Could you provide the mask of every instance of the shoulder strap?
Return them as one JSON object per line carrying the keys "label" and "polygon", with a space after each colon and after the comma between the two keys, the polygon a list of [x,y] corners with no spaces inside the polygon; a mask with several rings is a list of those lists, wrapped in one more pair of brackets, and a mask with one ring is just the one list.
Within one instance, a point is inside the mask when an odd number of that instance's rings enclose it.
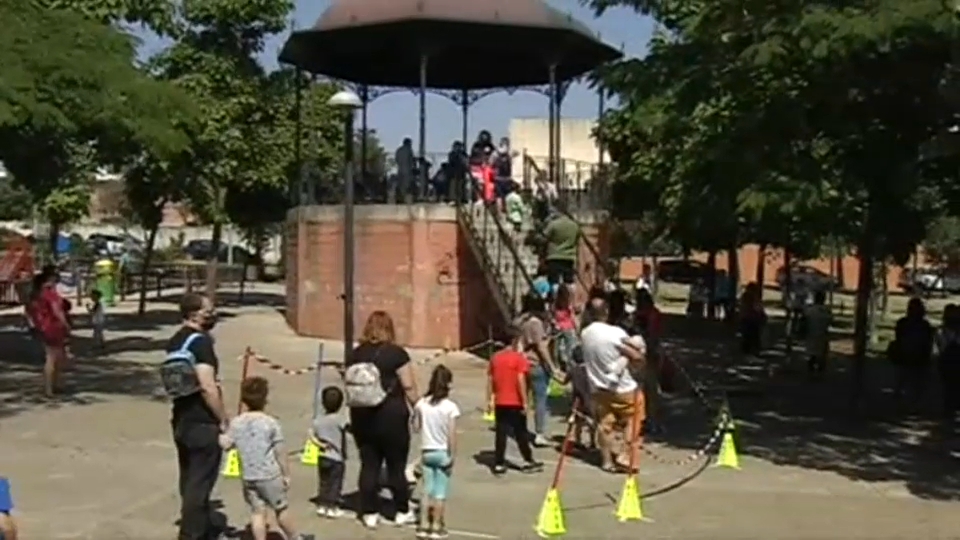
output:
{"label": "shoulder strap", "polygon": [[176,352],[181,353],[185,353],[190,352],[189,348],[193,343],[197,339],[203,335],[202,333],[198,332],[194,332],[186,338],[179,350]]}

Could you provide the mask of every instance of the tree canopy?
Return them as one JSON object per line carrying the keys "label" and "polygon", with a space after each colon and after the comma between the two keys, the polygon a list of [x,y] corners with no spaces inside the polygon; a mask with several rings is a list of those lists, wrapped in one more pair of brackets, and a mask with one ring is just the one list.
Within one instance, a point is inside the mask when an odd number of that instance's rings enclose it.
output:
{"label": "tree canopy", "polygon": [[956,113],[943,96],[942,84],[949,72],[958,25],[954,13],[938,0],[862,0],[841,5],[825,1],[791,2],[668,0],[589,0],[598,13],[615,6],[631,8],[654,19],[657,29],[644,58],[624,60],[599,71],[597,82],[620,98],[621,106],[603,118],[599,130],[617,164],[621,187],[618,214],[644,216],[686,248],[717,251],[750,241],[783,247],[800,256],[818,256],[826,239],[851,244],[863,262],[857,322],[857,353],[864,355],[866,301],[871,290],[872,264],[883,259],[904,263],[937,218],[956,209],[958,161],[947,153],[933,157],[924,154],[932,139],[956,126]]}

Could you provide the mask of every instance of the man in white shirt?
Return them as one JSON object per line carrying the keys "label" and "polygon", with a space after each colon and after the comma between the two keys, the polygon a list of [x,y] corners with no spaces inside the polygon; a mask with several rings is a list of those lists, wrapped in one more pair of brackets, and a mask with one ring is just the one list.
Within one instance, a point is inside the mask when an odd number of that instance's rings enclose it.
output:
{"label": "man in white shirt", "polygon": [[[628,441],[634,454],[632,463],[636,464],[639,438],[636,424],[644,421],[644,407],[642,394],[629,369],[631,364],[641,365],[645,357],[645,349],[639,336],[630,337],[621,327],[606,323],[609,313],[605,302],[591,302],[588,306],[590,320],[595,321],[581,331],[581,348],[599,425],[598,438],[603,470],[614,472],[617,466],[625,466],[630,462],[629,455],[615,459],[613,445],[614,431],[626,429],[623,440]],[[637,342],[637,346],[630,346],[627,340]]]}

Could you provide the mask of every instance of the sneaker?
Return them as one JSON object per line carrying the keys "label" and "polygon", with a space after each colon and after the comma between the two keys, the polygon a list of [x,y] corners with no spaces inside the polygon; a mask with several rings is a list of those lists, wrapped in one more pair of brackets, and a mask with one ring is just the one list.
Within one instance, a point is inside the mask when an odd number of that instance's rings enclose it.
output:
{"label": "sneaker", "polygon": [[417,517],[412,511],[408,511],[404,513],[397,513],[393,520],[395,525],[399,527],[407,526],[413,524],[417,523]]}
{"label": "sneaker", "polygon": [[345,516],[345,512],[339,508],[333,507],[328,509],[327,507],[325,517],[333,519],[341,518]]}
{"label": "sneaker", "polygon": [[317,516],[322,517],[329,517],[329,509],[325,507],[319,506],[318,505],[315,512]]}
{"label": "sneaker", "polygon": [[316,540],[316,536],[312,534],[308,534],[302,533],[297,536],[298,540]]}
{"label": "sneaker", "polygon": [[429,538],[433,540],[441,540],[445,539],[449,537],[449,534],[444,525],[440,525],[435,527],[431,533],[430,532]]}
{"label": "sneaker", "polygon": [[521,471],[525,473],[532,473],[541,472],[544,468],[544,463],[537,461],[531,461],[526,463],[521,467]]}
{"label": "sneaker", "polygon": [[415,534],[418,539],[424,539],[431,538],[432,532],[433,532],[431,527],[421,525],[417,527]]}
{"label": "sneaker", "polygon": [[545,447],[550,445],[550,442],[541,434],[537,434],[532,441],[532,445],[536,447]]}
{"label": "sneaker", "polygon": [[507,469],[505,465],[494,465],[492,469],[493,474],[496,475],[502,475],[506,473]]}
{"label": "sneaker", "polygon": [[379,514],[367,514],[362,516],[362,521],[365,527],[371,529],[376,529],[379,523]]}

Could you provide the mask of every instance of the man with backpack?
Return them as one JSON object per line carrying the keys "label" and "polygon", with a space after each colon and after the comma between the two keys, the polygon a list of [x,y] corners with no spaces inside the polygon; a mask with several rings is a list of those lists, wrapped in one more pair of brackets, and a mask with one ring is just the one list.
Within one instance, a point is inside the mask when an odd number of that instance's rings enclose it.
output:
{"label": "man with backpack", "polygon": [[178,540],[213,540],[219,537],[211,520],[210,496],[219,474],[221,455],[229,420],[224,406],[218,376],[219,362],[214,350],[213,340],[209,333],[215,325],[216,319],[210,299],[196,294],[186,294],[179,303],[183,324],[171,338],[166,346],[167,356],[159,370],[166,392],[172,399],[172,426],[178,461],[181,504],[181,516]]}

